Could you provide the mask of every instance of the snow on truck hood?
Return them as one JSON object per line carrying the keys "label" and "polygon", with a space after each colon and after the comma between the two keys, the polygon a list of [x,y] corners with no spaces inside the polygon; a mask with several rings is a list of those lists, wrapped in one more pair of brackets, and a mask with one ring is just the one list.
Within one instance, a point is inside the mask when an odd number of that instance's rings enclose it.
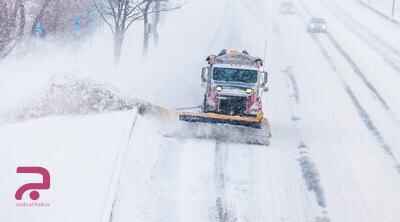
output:
{"label": "snow on truck hood", "polygon": [[233,64],[216,64],[212,66],[215,68],[231,68],[238,69],[251,70],[260,71],[260,69],[254,66],[245,65]]}
{"label": "snow on truck hood", "polygon": [[213,85],[222,86],[225,88],[237,88],[242,89],[251,88],[255,88],[256,84],[254,83],[248,83],[238,82],[220,81],[214,81]]}

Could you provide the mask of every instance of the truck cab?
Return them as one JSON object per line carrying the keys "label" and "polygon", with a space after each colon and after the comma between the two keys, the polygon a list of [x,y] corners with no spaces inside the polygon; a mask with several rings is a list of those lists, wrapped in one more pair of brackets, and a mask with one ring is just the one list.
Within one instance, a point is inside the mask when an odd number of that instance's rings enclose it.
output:
{"label": "truck cab", "polygon": [[205,89],[203,105],[203,112],[208,113],[214,113],[235,116],[249,116],[263,118],[262,101],[262,95],[265,90],[268,79],[268,75],[263,69],[263,60],[249,55],[246,51],[240,52],[233,50],[223,50],[219,55],[212,55],[207,58],[208,65],[202,69],[202,85]]}

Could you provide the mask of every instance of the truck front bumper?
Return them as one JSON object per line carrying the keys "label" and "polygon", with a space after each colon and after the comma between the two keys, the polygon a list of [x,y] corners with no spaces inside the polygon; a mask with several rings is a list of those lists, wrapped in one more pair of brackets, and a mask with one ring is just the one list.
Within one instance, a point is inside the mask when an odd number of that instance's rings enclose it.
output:
{"label": "truck front bumper", "polygon": [[184,112],[179,114],[179,119],[184,121],[193,122],[216,123],[247,126],[252,127],[259,128],[262,123],[264,120],[262,113],[261,113],[256,116],[239,116],[222,114],[214,113],[194,113]]}

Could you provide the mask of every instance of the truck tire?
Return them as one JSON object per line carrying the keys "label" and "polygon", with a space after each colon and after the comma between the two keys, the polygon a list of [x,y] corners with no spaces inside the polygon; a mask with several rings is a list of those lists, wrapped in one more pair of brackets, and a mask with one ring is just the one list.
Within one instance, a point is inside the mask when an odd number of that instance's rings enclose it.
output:
{"label": "truck tire", "polygon": [[204,96],[202,110],[205,114],[206,112],[207,114],[208,110],[206,99],[207,99],[206,96]]}

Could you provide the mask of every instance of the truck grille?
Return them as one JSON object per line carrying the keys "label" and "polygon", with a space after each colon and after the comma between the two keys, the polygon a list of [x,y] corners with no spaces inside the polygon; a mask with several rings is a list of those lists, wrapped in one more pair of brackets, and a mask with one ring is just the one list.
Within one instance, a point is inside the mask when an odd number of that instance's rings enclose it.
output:
{"label": "truck grille", "polygon": [[243,115],[246,109],[246,97],[233,97],[225,96],[219,98],[219,107],[218,112],[222,114],[231,115]]}

